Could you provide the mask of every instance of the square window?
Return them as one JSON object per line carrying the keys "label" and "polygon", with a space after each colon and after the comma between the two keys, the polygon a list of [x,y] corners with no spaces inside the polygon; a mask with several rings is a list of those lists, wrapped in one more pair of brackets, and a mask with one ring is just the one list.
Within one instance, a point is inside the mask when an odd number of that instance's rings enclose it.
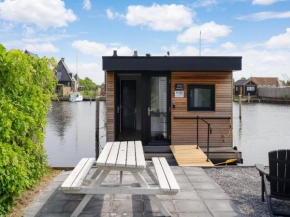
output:
{"label": "square window", "polygon": [[213,85],[188,85],[188,111],[214,111],[215,109],[215,86]]}

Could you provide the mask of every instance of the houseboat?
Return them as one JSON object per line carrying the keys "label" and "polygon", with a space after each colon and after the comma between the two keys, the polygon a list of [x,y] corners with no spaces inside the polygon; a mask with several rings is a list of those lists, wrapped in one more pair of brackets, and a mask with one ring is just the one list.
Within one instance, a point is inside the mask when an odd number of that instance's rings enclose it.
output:
{"label": "houseboat", "polygon": [[[233,148],[232,123],[233,114],[232,95],[232,85],[233,71],[242,70],[242,57],[234,56],[152,56],[148,54],[139,57],[135,51],[133,56],[118,56],[115,50],[113,56],[103,56],[103,68],[105,72],[107,141],[122,141],[141,140],[147,158],[154,156],[163,156],[175,159],[180,166],[192,148],[201,150],[212,162],[220,162],[230,159],[236,159],[242,162],[242,152]],[[177,148],[182,147],[183,151]]]}

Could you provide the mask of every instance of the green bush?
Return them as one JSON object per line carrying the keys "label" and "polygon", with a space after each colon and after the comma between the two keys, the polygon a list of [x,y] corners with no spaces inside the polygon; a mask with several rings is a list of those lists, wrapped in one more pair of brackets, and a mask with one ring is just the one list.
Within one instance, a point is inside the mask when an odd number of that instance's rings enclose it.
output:
{"label": "green bush", "polygon": [[45,151],[43,146],[44,138],[44,130],[46,123],[46,117],[47,111],[51,105],[50,100],[56,84],[56,79],[53,72],[48,65],[55,65],[55,59],[41,58],[37,59],[18,50],[11,50],[7,52],[5,48],[0,43],[0,217],[11,210],[15,198],[20,195],[25,190],[32,187],[43,175],[46,170],[47,166]]}

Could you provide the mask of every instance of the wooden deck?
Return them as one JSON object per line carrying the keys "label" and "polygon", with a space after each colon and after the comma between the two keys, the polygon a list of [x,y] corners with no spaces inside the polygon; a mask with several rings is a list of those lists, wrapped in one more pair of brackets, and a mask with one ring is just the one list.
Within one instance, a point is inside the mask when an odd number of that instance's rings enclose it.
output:
{"label": "wooden deck", "polygon": [[195,148],[198,146],[194,145],[171,145],[170,147],[175,158],[179,166],[198,166],[203,167],[210,166],[214,166],[214,165],[211,161],[207,162],[207,157],[204,153],[199,147],[199,149]]}

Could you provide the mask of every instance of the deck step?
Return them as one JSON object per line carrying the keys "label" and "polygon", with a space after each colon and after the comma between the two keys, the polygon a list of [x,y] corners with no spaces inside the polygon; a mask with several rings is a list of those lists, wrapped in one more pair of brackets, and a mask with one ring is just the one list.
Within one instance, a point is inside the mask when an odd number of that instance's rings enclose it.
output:
{"label": "deck step", "polygon": [[179,166],[196,166],[203,167],[210,166],[214,166],[214,165],[211,161],[207,162],[207,157],[204,153],[199,147],[199,149],[195,148],[198,146],[194,145],[171,145],[170,147],[175,158]]}

